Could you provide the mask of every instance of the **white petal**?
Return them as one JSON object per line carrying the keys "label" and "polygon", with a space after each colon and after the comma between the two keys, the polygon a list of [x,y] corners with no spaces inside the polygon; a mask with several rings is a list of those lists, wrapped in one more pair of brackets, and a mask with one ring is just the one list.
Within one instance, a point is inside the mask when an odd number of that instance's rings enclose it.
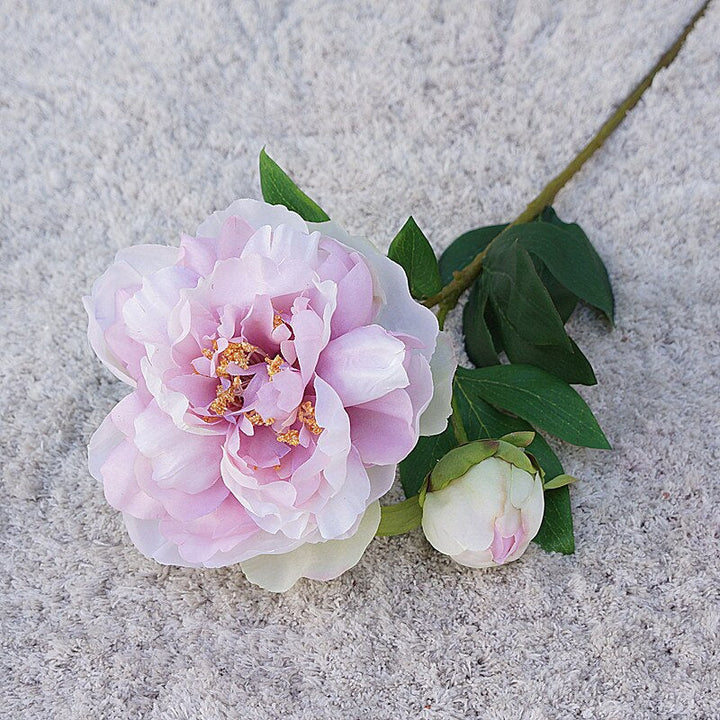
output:
{"label": "white petal", "polygon": [[382,466],[372,466],[367,468],[367,474],[370,481],[371,488],[369,501],[373,501],[382,497],[391,489],[396,476],[397,465],[386,465]]}
{"label": "white petal", "polygon": [[487,549],[488,550],[472,551],[468,550],[452,556],[454,561],[462,565],[473,568],[481,568],[496,567],[497,563],[493,560],[491,550]]}
{"label": "white petal", "polygon": [[83,304],[89,317],[88,338],[91,346],[98,357],[117,378],[135,387],[137,382],[125,371],[125,365],[107,346],[104,333],[116,320],[116,296],[118,292],[140,288],[143,277],[175,263],[179,254],[179,248],[146,244],[128,247],[119,251],[110,267],[94,282],[90,296],[83,297]]}
{"label": "white petal", "polygon": [[441,490],[427,494],[423,511],[423,528],[428,539],[435,548],[449,555],[455,555],[464,550],[483,550],[489,547],[493,540],[495,519],[502,514],[507,496],[506,488],[510,477],[510,464],[495,458],[489,458],[470,469],[466,474]]}
{"label": "white petal", "polygon": [[509,499],[513,506],[518,509],[522,508],[527,501],[534,487],[534,477],[528,473],[518,468],[513,466],[512,471],[511,480],[509,484]]}
{"label": "white petal", "polygon": [[113,421],[111,414],[108,414],[99,427],[91,437],[88,447],[88,465],[91,476],[102,483],[102,478],[101,469],[112,451],[125,440],[125,436],[122,434]]}
{"label": "white petal", "polygon": [[374,536],[380,521],[380,504],[376,502],[369,506],[364,515],[356,534],[346,540],[331,540],[323,543],[305,544],[291,552],[279,555],[261,555],[241,564],[242,569],[249,581],[273,592],[285,592],[301,577],[320,580],[331,580],[357,564]]}
{"label": "white petal", "polygon": [[108,348],[105,338],[103,329],[97,319],[94,304],[94,299],[90,296],[83,296],[83,305],[88,315],[88,338],[90,346],[100,360],[110,371],[117,378],[133,387],[137,386],[136,380],[129,375],[125,370],[125,364]]}
{"label": "white petal", "polygon": [[243,219],[255,230],[266,225],[273,227],[284,224],[304,233],[308,233],[308,228],[304,220],[297,214],[280,205],[271,205],[262,201],[247,199],[240,199],[235,201],[224,210],[215,212],[199,225],[196,233],[198,237],[218,237],[226,219],[233,216],[237,216]]}
{"label": "white petal", "polygon": [[185,288],[195,286],[197,279],[195,272],[186,268],[176,267],[168,267],[143,278],[142,287],[124,304],[122,312],[129,336],[141,343],[169,344],[168,327],[170,317],[180,298],[180,291]]}
{"label": "white petal", "polygon": [[[533,487],[522,508],[522,522],[528,534],[528,543],[536,536],[540,528],[544,514],[544,492],[539,474],[533,479]],[[513,472],[523,472],[516,468],[513,468]],[[519,557],[519,554],[514,554],[515,557]]]}
{"label": "white petal", "polygon": [[367,472],[359,458],[358,452],[354,451],[347,458],[346,478],[342,488],[328,499],[323,508],[316,513],[316,519],[319,532],[323,538],[338,538],[345,535],[354,525],[367,506],[370,492],[370,483]]}
{"label": "white petal", "polygon": [[261,254],[271,259],[278,265],[283,262],[292,263],[301,263],[302,265],[313,266],[317,263],[318,243],[320,237],[319,233],[313,233],[309,235],[304,231],[299,231],[294,227],[283,224],[273,228],[272,233],[257,232],[251,237],[244,249],[242,255]]}
{"label": "white petal", "polygon": [[124,512],[123,516],[130,538],[143,555],[161,564],[188,567],[199,567],[201,566],[189,563],[181,557],[175,544],[167,540],[159,531],[159,520],[144,520],[138,519]]}
{"label": "white petal", "polygon": [[422,529],[427,540],[435,549],[444,554],[452,556],[465,551],[465,547],[453,536],[453,526],[448,523],[453,521],[439,499],[440,492],[436,493],[428,493],[425,499],[422,516]]}
{"label": "white petal", "polygon": [[433,382],[434,390],[432,399],[420,418],[420,435],[429,436],[439,434],[446,429],[451,410],[452,386],[453,379],[457,366],[457,362],[451,341],[447,333],[441,331],[438,335],[437,342],[430,364]]}

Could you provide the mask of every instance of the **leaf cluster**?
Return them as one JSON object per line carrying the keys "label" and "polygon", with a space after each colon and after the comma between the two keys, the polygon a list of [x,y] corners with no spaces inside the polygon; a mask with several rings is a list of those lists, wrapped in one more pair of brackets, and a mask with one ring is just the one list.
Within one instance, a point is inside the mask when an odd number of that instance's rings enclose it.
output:
{"label": "leaf cluster", "polygon": [[[408,501],[383,509],[384,522],[378,534],[395,534],[417,526],[421,512],[418,496],[426,479],[441,458],[464,443],[507,436],[528,438],[528,450],[545,472],[545,517],[535,541],[547,550],[569,554],[575,549],[568,483],[574,479],[565,475],[560,460],[539,430],[576,445],[608,450],[610,445],[585,401],[570,384],[595,385],[596,378],[590,363],[566,331],[565,324],[581,300],[598,309],[612,322],[614,313],[613,295],[606,268],[583,230],[576,224],[563,222],[550,206],[531,222],[514,225],[496,225],[474,229],[458,237],[437,259],[430,243],[411,216],[390,244],[388,256],[405,270],[411,295],[419,301],[433,297],[480,253],[485,253],[481,273],[471,288],[462,314],[465,348],[474,368],[458,368],[453,384],[453,419],[444,432],[431,437],[422,437],[407,458],[400,463],[400,479]],[[330,220],[322,208],[305,194],[263,149],[260,156],[260,179],[264,199],[271,204],[282,204],[311,223]]]}

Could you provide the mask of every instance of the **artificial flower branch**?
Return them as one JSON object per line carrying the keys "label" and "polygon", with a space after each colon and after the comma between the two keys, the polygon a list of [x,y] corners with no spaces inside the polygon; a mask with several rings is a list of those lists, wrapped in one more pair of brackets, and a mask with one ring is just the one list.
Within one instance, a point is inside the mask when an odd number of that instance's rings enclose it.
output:
{"label": "artificial flower branch", "polygon": [[552,203],[557,194],[603,144],[621,123],[631,109],[635,107],[660,70],[669,66],[674,60],[697,22],[705,13],[711,1],[706,0],[688,23],[675,41],[602,126],[593,137],[559,174],[550,181],[517,218],[506,227],[465,267],[453,273],[453,279],[438,292],[422,302],[428,308],[439,306],[437,313],[438,323],[442,329],[446,315],[457,305],[462,294],[471,286],[481,273],[484,261],[490,249],[501,238],[508,235],[511,228],[520,224],[530,222],[540,215],[543,210]]}
{"label": "artificial flower branch", "polygon": [[[85,298],[89,343],[111,372],[132,387],[89,440],[89,472],[102,482],[108,503],[122,512],[131,539],[143,554],[163,564],[202,568],[238,565],[250,581],[275,592],[287,590],[301,577],[330,581],[356,564],[375,535],[399,535],[421,525],[429,543],[464,566],[489,568],[519,559],[533,540],[547,551],[571,554],[575,547],[568,483],[574,482],[541,432],[578,446],[601,449],[612,447],[585,401],[570,385],[597,383],[592,366],[564,327],[580,300],[614,318],[614,299],[606,267],[580,225],[563,222],[549,205],[557,193],[603,143],[647,89],[658,70],[670,64],[710,2],[705,2],[673,45],[587,145],[512,224],[469,230],[450,244],[439,259],[411,216],[384,253],[363,237],[349,236],[262,150],[259,161],[263,201],[240,199],[203,221],[194,236],[183,235],[179,246],[139,245],[122,249]],[[440,330],[446,316],[470,286],[461,324],[470,367],[458,367],[450,338]],[[398,471],[407,501],[379,507]]]}

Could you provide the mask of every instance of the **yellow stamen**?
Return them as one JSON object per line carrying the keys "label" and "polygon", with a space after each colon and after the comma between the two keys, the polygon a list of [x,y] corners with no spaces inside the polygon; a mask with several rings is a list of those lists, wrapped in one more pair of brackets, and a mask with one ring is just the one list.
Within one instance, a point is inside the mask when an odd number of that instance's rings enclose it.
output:
{"label": "yellow stamen", "polygon": [[[218,416],[222,415],[227,411],[229,407],[236,404],[238,400],[237,393],[241,388],[241,378],[236,376],[233,379],[229,388],[225,390],[220,382],[216,389],[216,399],[210,404],[209,409],[216,413]],[[242,405],[242,398],[240,398],[240,408]]]}
{"label": "yellow stamen", "polygon": [[215,373],[219,377],[226,377],[230,374],[226,371],[230,363],[234,363],[243,369],[247,369],[249,365],[249,358],[257,348],[249,343],[244,341],[240,343],[229,343],[228,347],[218,355],[218,366]]}
{"label": "yellow stamen", "polygon": [[276,422],[274,418],[263,419],[259,413],[255,410],[251,410],[245,414],[248,420],[255,426],[269,426]]}
{"label": "yellow stamen", "polygon": [[269,379],[273,379],[271,378],[280,371],[283,359],[280,355],[276,355],[272,360],[268,357],[265,358],[265,361],[268,365],[268,375]]}
{"label": "yellow stamen", "polygon": [[281,325],[285,324],[281,316],[277,314],[275,314],[273,318],[273,330],[280,326]]}
{"label": "yellow stamen", "polygon": [[290,429],[283,433],[277,435],[277,441],[293,446],[299,445],[299,434],[298,430],[294,429]]}
{"label": "yellow stamen", "polygon": [[202,353],[207,359],[212,359],[216,350],[217,352],[217,341],[212,339],[212,349],[208,348],[202,349]]}
{"label": "yellow stamen", "polygon": [[311,401],[305,401],[300,406],[298,413],[298,418],[313,434],[320,435],[324,429],[318,425],[315,416],[315,409]]}

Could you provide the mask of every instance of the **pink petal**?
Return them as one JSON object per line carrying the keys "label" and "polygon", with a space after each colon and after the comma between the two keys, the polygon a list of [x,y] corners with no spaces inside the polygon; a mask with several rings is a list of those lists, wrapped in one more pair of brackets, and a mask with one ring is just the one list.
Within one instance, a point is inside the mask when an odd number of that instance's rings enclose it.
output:
{"label": "pink petal", "polygon": [[181,490],[190,494],[201,492],[214,484],[220,476],[223,435],[198,435],[185,432],[177,428],[170,418],[158,408],[157,403],[153,401],[136,419],[134,424],[135,432],[134,442],[140,452],[151,460],[154,479],[160,487]]}
{"label": "pink petal", "polygon": [[405,388],[409,382],[403,363],[405,355],[405,345],[377,325],[373,325],[356,329],[331,341],[322,353],[317,364],[317,372],[337,393],[346,407],[368,402],[384,395],[397,388]]}
{"label": "pink petal", "polygon": [[399,462],[409,454],[417,442],[417,434],[414,427],[413,407],[407,392],[399,388],[380,398],[348,409],[353,447],[358,451],[363,462],[368,464],[385,465]]}
{"label": "pink petal", "polygon": [[366,265],[357,255],[353,254],[355,263],[351,270],[340,279],[337,285],[337,306],[332,318],[332,326],[331,338],[336,338],[356,328],[367,325],[372,323],[375,310],[374,305],[372,277]]}

